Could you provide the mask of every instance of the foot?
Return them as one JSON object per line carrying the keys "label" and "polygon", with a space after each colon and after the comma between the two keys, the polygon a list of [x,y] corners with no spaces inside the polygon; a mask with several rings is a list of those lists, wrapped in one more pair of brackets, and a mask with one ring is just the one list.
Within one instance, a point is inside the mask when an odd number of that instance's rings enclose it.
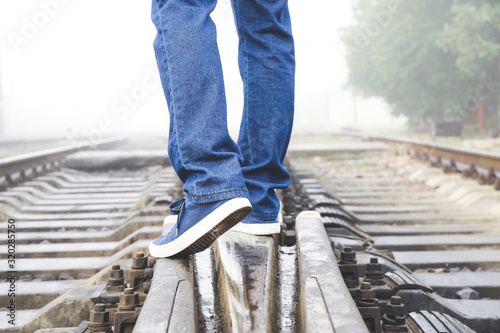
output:
{"label": "foot", "polygon": [[281,226],[279,220],[271,221],[266,221],[260,220],[250,216],[247,216],[239,223],[234,226],[230,231],[236,231],[254,235],[266,235],[277,234],[281,232]]}
{"label": "foot", "polygon": [[155,257],[170,257],[179,254],[190,254],[202,251],[207,248],[220,236],[240,221],[250,213],[252,209],[249,200],[245,198],[235,198],[208,204],[198,204],[182,199],[170,205],[169,209],[171,214],[178,215],[177,220],[175,224],[168,234],[161,236],[150,243],[149,248],[149,253]]}

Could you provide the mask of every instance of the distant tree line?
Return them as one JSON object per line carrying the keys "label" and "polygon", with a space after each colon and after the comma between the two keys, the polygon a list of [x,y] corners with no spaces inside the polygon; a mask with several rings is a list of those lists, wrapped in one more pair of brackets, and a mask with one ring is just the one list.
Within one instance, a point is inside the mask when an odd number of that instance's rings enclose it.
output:
{"label": "distant tree line", "polygon": [[349,70],[349,84],[356,93],[368,97],[382,97],[392,108],[394,115],[406,115],[411,123],[415,124],[424,120],[459,119],[475,123],[479,117],[484,117],[484,122],[490,127],[496,128],[497,116],[499,112],[500,84],[500,1],[496,0],[355,0],[353,4],[356,24],[346,28],[342,32]]}

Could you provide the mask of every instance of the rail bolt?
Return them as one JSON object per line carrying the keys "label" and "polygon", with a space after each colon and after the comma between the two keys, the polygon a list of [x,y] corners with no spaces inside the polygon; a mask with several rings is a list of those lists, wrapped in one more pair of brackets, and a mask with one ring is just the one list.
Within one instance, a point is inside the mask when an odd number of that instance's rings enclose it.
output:
{"label": "rail bolt", "polygon": [[353,251],[351,247],[345,247],[343,251],[341,253],[341,263],[344,264],[354,264],[357,262],[356,257],[356,253],[354,252]]}
{"label": "rail bolt", "polygon": [[370,263],[366,265],[368,270],[373,272],[374,271],[381,271],[382,267],[383,266],[379,263],[378,262],[378,258],[372,257],[374,258],[370,258]]}
{"label": "rail bolt", "polygon": [[375,299],[375,290],[372,288],[371,283],[367,282],[362,282],[360,288],[356,290],[356,298],[360,300],[370,300]]}
{"label": "rail bolt", "polygon": [[133,260],[132,269],[145,269],[147,266],[148,268],[148,258],[146,257],[145,256],[143,252],[139,252],[134,256]]}
{"label": "rail bolt", "polygon": [[111,325],[109,312],[105,309],[105,304],[99,303],[95,305],[94,310],[91,311],[90,316],[90,320],[88,324],[88,332],[111,332]]}
{"label": "rail bolt", "polygon": [[405,309],[400,296],[392,296],[390,301],[386,307],[386,312],[383,317],[384,323],[391,325],[405,325],[405,321],[406,317]]}
{"label": "rail bolt", "polygon": [[94,310],[91,311],[90,316],[90,322],[100,324],[108,323],[109,321],[109,312],[105,310],[105,305],[101,303],[97,303],[99,304],[96,304]]}
{"label": "rail bolt", "polygon": [[119,298],[119,302],[118,309],[121,310],[130,310],[134,311],[135,307],[139,306],[139,294],[135,293],[133,288],[125,288],[125,289],[122,294],[120,294]]}
{"label": "rail bolt", "polygon": [[390,316],[396,317],[400,317],[405,316],[404,305],[402,302],[401,298],[398,296],[392,296],[390,302],[387,306],[386,313]]}
{"label": "rail bolt", "polygon": [[109,284],[112,285],[123,285],[124,283],[124,273],[120,266],[121,265],[113,265],[111,271],[110,270],[110,275],[108,281]]}
{"label": "rail bolt", "polygon": [[365,280],[373,285],[379,285],[384,284],[384,283],[383,279],[384,275],[382,271],[382,265],[379,263],[377,258],[370,258],[370,262],[366,266]]}

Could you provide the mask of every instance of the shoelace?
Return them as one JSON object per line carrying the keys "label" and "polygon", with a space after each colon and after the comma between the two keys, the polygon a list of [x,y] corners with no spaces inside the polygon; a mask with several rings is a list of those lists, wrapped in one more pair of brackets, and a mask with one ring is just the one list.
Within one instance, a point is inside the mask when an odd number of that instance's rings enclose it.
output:
{"label": "shoelace", "polygon": [[176,223],[176,236],[178,236],[179,225],[181,218],[183,210],[184,212],[185,202],[186,198],[183,198],[173,203],[169,206],[169,210],[170,214],[174,215],[178,215]]}

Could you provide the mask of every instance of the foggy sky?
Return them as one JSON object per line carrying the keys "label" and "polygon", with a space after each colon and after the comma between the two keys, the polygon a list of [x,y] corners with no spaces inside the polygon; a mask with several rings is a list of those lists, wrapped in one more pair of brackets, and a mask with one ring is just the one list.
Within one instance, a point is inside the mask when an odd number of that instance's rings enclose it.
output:
{"label": "foggy sky", "polygon": [[[152,44],[155,36],[155,29],[150,19],[150,1],[114,0],[26,0],[20,1],[0,0],[0,78],[4,117],[4,131],[10,137],[44,136],[53,137],[65,135],[69,127],[74,135],[90,135],[128,133],[166,134],[168,130],[168,112],[158,77]],[[337,31],[339,27],[351,23],[350,1],[315,0],[309,1],[289,0],[297,58],[295,132],[326,130],[352,124],[352,94],[343,88],[348,78]],[[237,37],[229,0],[220,0],[212,16],[217,26],[219,44],[223,65],[228,104],[228,119],[231,132],[235,133],[239,127],[242,105],[242,85],[237,65]],[[360,123],[388,122],[387,109],[381,102],[371,100],[357,102]]]}

